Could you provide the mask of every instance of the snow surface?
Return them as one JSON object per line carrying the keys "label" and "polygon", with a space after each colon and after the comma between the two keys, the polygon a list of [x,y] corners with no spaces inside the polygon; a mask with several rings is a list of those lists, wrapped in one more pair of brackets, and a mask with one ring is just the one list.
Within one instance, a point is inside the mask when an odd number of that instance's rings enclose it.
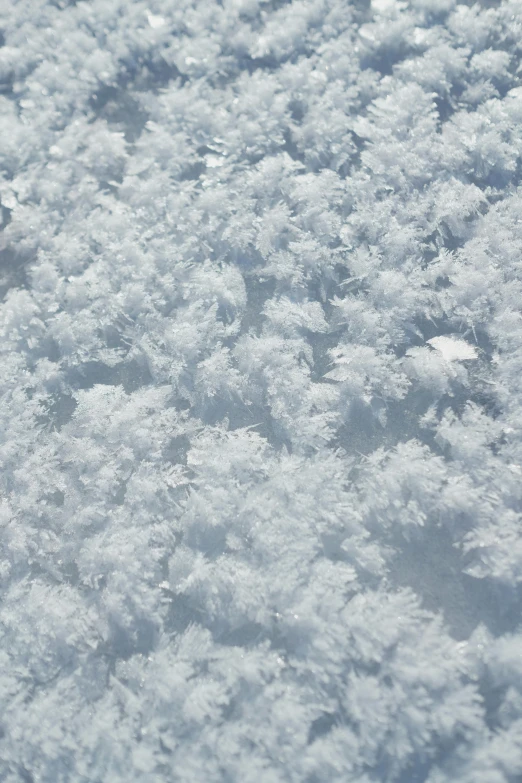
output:
{"label": "snow surface", "polygon": [[452,0],[88,0],[4,0],[0,4],[0,249],[0,481],[0,782],[11,783],[519,783],[522,779],[522,175],[522,0],[459,5]]}

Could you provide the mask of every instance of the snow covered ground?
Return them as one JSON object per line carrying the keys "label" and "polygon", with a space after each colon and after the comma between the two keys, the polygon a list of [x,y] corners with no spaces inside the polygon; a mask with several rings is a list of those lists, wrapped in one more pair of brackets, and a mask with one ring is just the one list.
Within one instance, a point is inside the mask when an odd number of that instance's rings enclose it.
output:
{"label": "snow covered ground", "polygon": [[522,0],[459,5],[453,0],[44,0],[3,0],[0,4],[0,353],[0,781],[13,783],[520,783],[522,776],[522,172]]}

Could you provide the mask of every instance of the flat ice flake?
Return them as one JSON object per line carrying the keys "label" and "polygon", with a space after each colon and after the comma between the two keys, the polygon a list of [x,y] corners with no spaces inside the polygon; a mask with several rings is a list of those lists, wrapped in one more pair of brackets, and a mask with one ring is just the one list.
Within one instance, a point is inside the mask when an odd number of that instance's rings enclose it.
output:
{"label": "flat ice flake", "polygon": [[477,359],[477,352],[474,346],[462,339],[449,336],[437,336],[427,341],[432,347],[440,352],[445,360],[449,362],[458,361]]}
{"label": "flat ice flake", "polygon": [[154,14],[147,10],[147,19],[149,24],[151,28],[156,29],[163,27],[166,23],[164,17],[159,15]]}
{"label": "flat ice flake", "polygon": [[205,163],[208,168],[217,168],[223,166],[224,162],[224,159],[216,154],[207,154],[205,157]]}

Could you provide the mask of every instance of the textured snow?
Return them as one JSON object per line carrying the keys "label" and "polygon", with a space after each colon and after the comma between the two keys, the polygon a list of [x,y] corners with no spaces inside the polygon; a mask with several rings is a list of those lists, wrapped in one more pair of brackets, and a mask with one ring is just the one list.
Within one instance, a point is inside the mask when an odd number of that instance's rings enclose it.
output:
{"label": "textured snow", "polygon": [[0,5],[0,782],[11,783],[518,783],[522,778],[522,88],[522,1],[457,4],[454,0],[8,0]]}

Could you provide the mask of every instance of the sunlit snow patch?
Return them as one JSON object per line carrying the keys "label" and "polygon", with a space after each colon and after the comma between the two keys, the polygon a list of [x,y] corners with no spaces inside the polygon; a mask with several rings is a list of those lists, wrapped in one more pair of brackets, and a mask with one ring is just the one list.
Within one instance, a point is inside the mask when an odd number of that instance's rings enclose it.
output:
{"label": "sunlit snow patch", "polygon": [[431,346],[440,352],[445,360],[450,362],[455,361],[469,360],[477,358],[477,352],[474,347],[462,339],[449,336],[437,336],[427,341]]}

